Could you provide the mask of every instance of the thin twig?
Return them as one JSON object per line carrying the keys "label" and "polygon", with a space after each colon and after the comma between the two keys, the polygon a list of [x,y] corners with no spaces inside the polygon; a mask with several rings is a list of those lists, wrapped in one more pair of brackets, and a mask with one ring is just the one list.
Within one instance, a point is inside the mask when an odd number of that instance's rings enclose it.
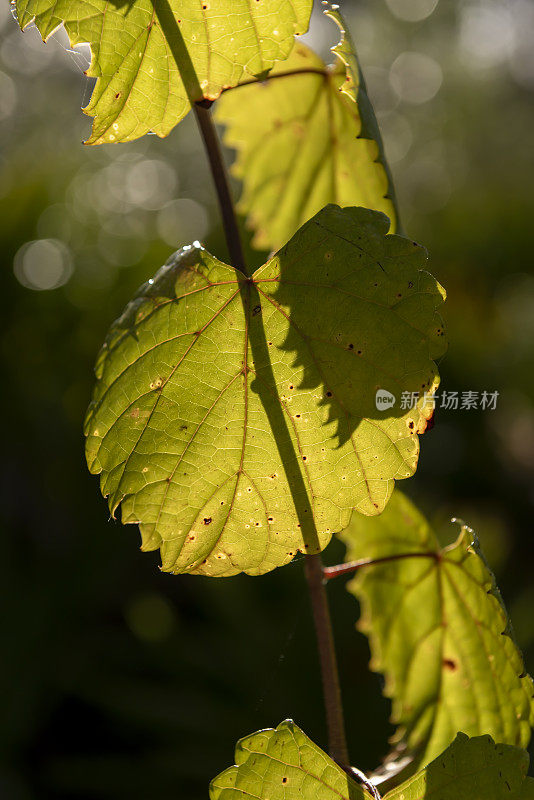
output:
{"label": "thin twig", "polygon": [[350,767],[345,770],[349,776],[357,779],[359,783],[365,787],[375,800],[382,800],[382,797],[376,786],[372,783],[362,771],[355,767]]}
{"label": "thin twig", "polygon": [[343,708],[342,704],[337,662],[330,614],[323,576],[323,566],[320,554],[310,554],[305,559],[305,573],[308,585],[313,614],[318,646],[324,699],[327,721],[329,752],[334,761],[344,768],[350,765],[346,737]]}
{"label": "thin twig", "polygon": [[[305,571],[308,584],[318,644],[328,732],[330,754],[335,761],[344,767],[348,767],[349,761],[336,657],[330,615],[323,577],[323,567],[321,558],[319,554],[305,557]],[[208,159],[217,193],[227,243],[233,266],[248,276],[237,220],[219,140],[210,110],[211,101],[196,101],[193,107]],[[302,530],[308,535],[307,546],[318,547],[317,534],[313,519],[307,519],[305,512],[295,498],[303,496],[299,483],[303,483],[299,467],[284,448],[283,464],[295,499],[295,506]],[[269,363],[270,381],[274,381],[263,327],[255,327],[255,336],[249,331],[253,360]],[[290,440],[287,424],[279,405],[263,402],[272,428],[279,431],[278,440]],[[250,279],[242,287],[244,309],[250,314],[251,296],[258,291]]]}
{"label": "thin twig", "polygon": [[441,560],[438,552],[419,552],[412,552],[399,554],[395,554],[374,559],[363,559],[323,568],[323,575],[325,581],[348,574],[352,573],[362,568],[410,558],[431,558],[437,561]]}
{"label": "thin twig", "polygon": [[212,119],[210,109],[213,101],[205,99],[187,46],[169,0],[153,0],[157,20],[170,47],[190,104],[193,108],[209,162],[216,190],[224,226],[224,230],[231,260],[234,267],[246,274],[246,265],[226,169],[216,129]]}
{"label": "thin twig", "polygon": [[328,70],[317,68],[303,68],[305,69],[291,70],[266,75],[264,78],[259,77],[248,79],[238,83],[236,85],[223,88],[222,93],[230,92],[243,87],[258,84],[263,85],[269,83],[270,81],[288,77],[295,77],[303,75],[318,75],[326,78],[330,74]]}
{"label": "thin twig", "polygon": [[248,275],[244,254],[226,168],[223,157],[218,135],[210,111],[210,102],[201,101],[194,104],[193,108],[209,162],[221,212],[226,240],[232,264],[235,268]]}

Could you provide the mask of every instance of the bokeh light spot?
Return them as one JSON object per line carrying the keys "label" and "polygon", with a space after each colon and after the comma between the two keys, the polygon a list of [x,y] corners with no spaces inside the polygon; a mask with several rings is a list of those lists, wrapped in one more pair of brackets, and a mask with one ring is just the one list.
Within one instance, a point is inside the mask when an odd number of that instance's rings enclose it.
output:
{"label": "bokeh light spot", "polygon": [[147,642],[160,642],[168,639],[172,632],[174,625],[174,614],[169,604],[162,595],[155,593],[143,593],[134,598],[128,605],[125,611],[126,621],[132,632],[140,639]]}
{"label": "bokeh light spot", "polygon": [[438,62],[423,53],[411,51],[405,51],[398,56],[393,63],[390,70],[390,82],[394,90],[403,101],[414,104],[422,104],[431,100],[437,93],[441,86],[443,78],[442,70]]}
{"label": "bokeh light spot", "polygon": [[182,198],[170,202],[163,207],[158,214],[157,223],[158,234],[165,243],[172,247],[178,247],[188,242],[195,240],[203,241],[209,229],[208,215],[204,207],[195,201],[187,198]]}
{"label": "bokeh light spot", "polygon": [[459,45],[464,61],[475,66],[484,67],[496,66],[502,63],[513,53],[515,45],[515,30],[514,21],[510,11],[499,4],[494,3],[486,7],[475,5],[468,5],[461,10],[459,35]]}
{"label": "bokeh light spot", "polygon": [[433,13],[437,6],[439,0],[386,0],[387,5],[393,15],[400,19],[410,22],[416,22],[421,21],[427,18]]}
{"label": "bokeh light spot", "polygon": [[16,105],[17,97],[17,93],[15,85],[11,78],[3,72],[0,71],[0,121],[10,116]]}
{"label": "bokeh light spot", "polygon": [[70,277],[73,270],[72,259],[69,248],[61,241],[54,239],[41,239],[25,243],[17,252],[14,259],[14,273],[19,282],[27,288],[40,291],[54,289],[66,283]]}

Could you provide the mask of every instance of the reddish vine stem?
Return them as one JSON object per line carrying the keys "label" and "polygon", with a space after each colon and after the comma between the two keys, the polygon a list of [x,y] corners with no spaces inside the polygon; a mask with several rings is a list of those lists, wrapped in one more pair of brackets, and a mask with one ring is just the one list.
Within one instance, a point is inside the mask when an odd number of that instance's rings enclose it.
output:
{"label": "reddish vine stem", "polygon": [[[330,755],[341,767],[349,768],[349,760],[337,663],[332,627],[325,585],[322,560],[320,554],[305,556],[305,572],[308,585],[317,639],[326,714]],[[233,265],[247,275],[247,270],[233,202],[219,140],[210,111],[211,102],[201,101],[193,104],[198,125],[203,141],[217,193],[227,243]]]}
{"label": "reddish vine stem", "polygon": [[330,72],[326,69],[314,68],[302,68],[304,69],[290,70],[273,74],[269,74],[264,78],[253,78],[237,83],[236,85],[223,88],[222,93],[234,91],[239,88],[257,84],[263,84],[286,77],[297,77],[303,75],[317,75],[325,78],[329,77]]}
{"label": "reddish vine stem", "polygon": [[211,101],[200,101],[193,105],[196,118],[210,166],[212,176],[215,186],[222,218],[225,236],[232,264],[236,268],[248,275],[238,224],[229,184],[228,176],[222,153],[218,135],[210,111]]}
{"label": "reddish vine stem", "polygon": [[330,755],[339,765],[346,768],[350,764],[347,745],[343,709],[336,654],[329,608],[325,585],[322,560],[320,554],[306,556],[304,564],[312,608],[318,646],[327,723],[329,748]]}
{"label": "reddish vine stem", "polygon": [[375,800],[382,800],[382,796],[376,786],[369,780],[365,774],[355,767],[351,767],[347,770],[346,770],[350,777],[355,777],[368,791]]}
{"label": "reddish vine stem", "polygon": [[348,574],[355,572],[361,568],[409,558],[432,558],[436,561],[440,559],[440,554],[436,552],[413,552],[409,553],[396,554],[373,559],[363,559],[333,566],[323,568],[323,575],[325,581]]}

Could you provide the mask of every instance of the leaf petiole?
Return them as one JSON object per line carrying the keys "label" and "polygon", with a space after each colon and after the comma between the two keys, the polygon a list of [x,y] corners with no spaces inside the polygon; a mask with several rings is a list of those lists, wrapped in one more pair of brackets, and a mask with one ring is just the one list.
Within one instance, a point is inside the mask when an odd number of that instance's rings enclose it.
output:
{"label": "leaf petiole", "polygon": [[431,558],[438,562],[441,557],[439,552],[411,552],[392,555],[374,559],[362,559],[341,564],[329,567],[323,567],[323,578],[325,582],[334,578],[353,573],[362,568],[410,558]]}

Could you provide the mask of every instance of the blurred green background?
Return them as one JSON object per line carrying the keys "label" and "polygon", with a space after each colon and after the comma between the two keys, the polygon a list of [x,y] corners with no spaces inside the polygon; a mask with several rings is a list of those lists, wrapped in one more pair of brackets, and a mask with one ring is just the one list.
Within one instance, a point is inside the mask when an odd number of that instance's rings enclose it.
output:
{"label": "blurred green background", "polygon": [[[233,743],[240,736],[292,716],[319,744],[326,745],[317,660],[301,561],[261,578],[208,579],[160,574],[156,554],[140,554],[137,531],[110,520],[96,480],[85,469],[81,428],[92,385],[92,365],[107,329],[132,294],[178,246],[199,238],[219,257],[226,256],[213,190],[193,120],[188,118],[164,141],[152,136],[131,144],[83,148],[91,121],[80,112],[90,93],[85,49],[72,53],[61,31],[45,47],[35,29],[19,32],[6,0],[0,3],[0,242],[3,308],[1,344],[4,411],[1,504],[3,539],[0,579],[3,592],[1,680],[2,698],[0,797],[10,800],[64,798],[172,800],[206,798],[208,781],[233,761]],[[496,411],[436,411],[436,426],[423,437],[419,473],[402,486],[452,538],[451,516],[460,516],[475,527],[498,578],[530,670],[534,669],[534,602],[532,528],[534,493],[534,297],[533,256],[534,4],[529,0],[346,0],[342,6],[359,49],[395,176],[406,230],[431,252],[430,269],[449,291],[445,314],[451,341],[441,367],[443,389],[500,392]],[[359,610],[339,579],[330,586],[352,759],[363,769],[375,767],[387,748],[389,706],[380,695],[380,678],[367,672],[368,644],[353,628]],[[317,14],[310,39],[323,52],[335,41],[332,27]],[[330,564],[342,558],[343,548],[335,541],[325,555]]]}

